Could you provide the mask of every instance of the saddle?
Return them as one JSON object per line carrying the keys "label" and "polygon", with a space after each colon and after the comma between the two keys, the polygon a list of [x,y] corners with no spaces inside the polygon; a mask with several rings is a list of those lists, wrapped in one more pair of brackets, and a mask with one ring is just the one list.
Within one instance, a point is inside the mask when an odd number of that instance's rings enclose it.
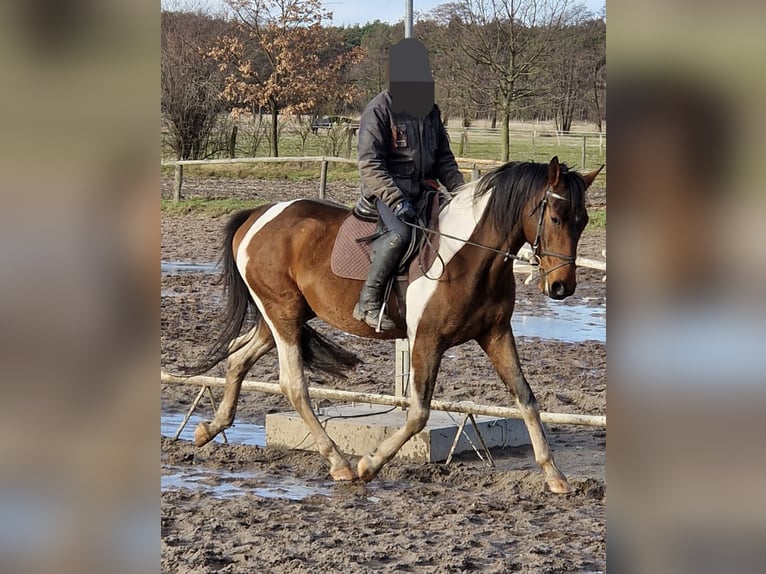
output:
{"label": "saddle", "polygon": [[[376,236],[377,222],[361,219],[352,211],[342,224],[336,237],[331,257],[331,270],[337,277],[365,281],[371,265],[372,255],[371,239]],[[401,262],[397,276],[397,282],[408,284],[420,277],[430,268],[438,252],[439,235],[434,233],[426,233],[418,229],[413,229],[411,243]],[[426,227],[430,230],[438,231],[438,219],[441,194],[436,192],[427,200],[426,219]]]}

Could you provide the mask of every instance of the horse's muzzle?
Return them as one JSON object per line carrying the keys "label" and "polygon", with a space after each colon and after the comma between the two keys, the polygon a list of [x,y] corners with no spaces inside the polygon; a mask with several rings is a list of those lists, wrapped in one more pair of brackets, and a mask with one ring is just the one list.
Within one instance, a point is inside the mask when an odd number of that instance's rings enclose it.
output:
{"label": "horse's muzzle", "polygon": [[548,296],[556,300],[560,300],[566,298],[574,293],[574,288],[568,288],[565,282],[561,281],[556,281],[551,284]]}

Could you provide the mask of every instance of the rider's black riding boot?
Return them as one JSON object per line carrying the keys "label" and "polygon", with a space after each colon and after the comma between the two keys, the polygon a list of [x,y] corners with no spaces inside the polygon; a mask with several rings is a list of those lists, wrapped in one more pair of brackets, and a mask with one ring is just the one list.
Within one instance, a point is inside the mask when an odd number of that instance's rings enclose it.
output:
{"label": "rider's black riding boot", "polygon": [[384,294],[389,279],[394,274],[405,246],[402,238],[398,233],[390,232],[375,242],[372,263],[365,283],[361,291],[359,300],[353,311],[353,317],[366,323],[376,330],[380,319],[380,331],[389,331],[395,328],[394,322],[384,314],[380,317]]}

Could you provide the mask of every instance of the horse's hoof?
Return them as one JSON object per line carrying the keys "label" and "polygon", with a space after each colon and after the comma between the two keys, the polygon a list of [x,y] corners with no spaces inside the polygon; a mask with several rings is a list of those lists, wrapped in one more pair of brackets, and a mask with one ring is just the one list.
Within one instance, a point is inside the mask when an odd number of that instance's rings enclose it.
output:
{"label": "horse's hoof", "polygon": [[377,470],[374,469],[372,461],[370,455],[366,455],[360,459],[358,463],[357,472],[359,478],[365,482],[369,482],[375,478],[377,474]]}
{"label": "horse's hoof", "polygon": [[330,473],[332,477],[335,481],[352,481],[356,479],[356,476],[350,466],[346,466],[333,470],[331,470]]}
{"label": "horse's hoof", "polygon": [[566,494],[571,492],[571,488],[566,479],[562,478],[553,478],[548,480],[548,485],[552,493],[559,494]]}
{"label": "horse's hoof", "polygon": [[195,446],[199,447],[203,446],[213,439],[215,435],[211,433],[208,422],[202,422],[197,425],[194,434],[194,442]]}

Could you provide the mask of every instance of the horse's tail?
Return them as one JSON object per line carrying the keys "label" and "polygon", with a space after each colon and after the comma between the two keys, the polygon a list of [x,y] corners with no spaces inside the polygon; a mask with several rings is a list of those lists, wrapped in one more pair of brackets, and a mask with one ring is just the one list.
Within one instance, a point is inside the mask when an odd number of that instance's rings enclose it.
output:
{"label": "horse's tail", "polygon": [[[253,213],[252,209],[235,213],[229,220],[225,229],[223,247],[219,263],[222,268],[222,280],[225,298],[225,312],[223,320],[223,329],[214,344],[199,364],[182,369],[188,377],[203,374],[241,348],[241,345],[231,347],[231,343],[240,333],[250,312],[255,324],[263,319],[252,298],[247,285],[240,275],[232,245],[234,236],[239,229]],[[304,323],[302,327],[300,341],[304,363],[308,368],[339,377],[345,377],[344,371],[354,367],[360,362],[357,356],[328,339]]]}
{"label": "horse's tail", "polygon": [[309,368],[316,371],[321,371],[336,377],[346,378],[345,371],[354,367],[360,363],[360,359],[354,354],[328,339],[308,325],[303,324],[301,334],[301,345],[304,364]]}
{"label": "horse's tail", "polygon": [[225,306],[225,312],[223,320],[223,327],[217,339],[200,363],[183,369],[186,375],[191,376],[203,374],[225,359],[231,354],[237,351],[240,347],[230,348],[230,344],[240,333],[249,311],[253,313],[255,322],[261,320],[260,315],[250,295],[247,285],[240,275],[236,262],[236,258],[232,245],[234,236],[239,229],[251,215],[254,209],[236,212],[229,220],[225,228],[223,246],[219,262],[222,269],[222,283],[224,288]]}

